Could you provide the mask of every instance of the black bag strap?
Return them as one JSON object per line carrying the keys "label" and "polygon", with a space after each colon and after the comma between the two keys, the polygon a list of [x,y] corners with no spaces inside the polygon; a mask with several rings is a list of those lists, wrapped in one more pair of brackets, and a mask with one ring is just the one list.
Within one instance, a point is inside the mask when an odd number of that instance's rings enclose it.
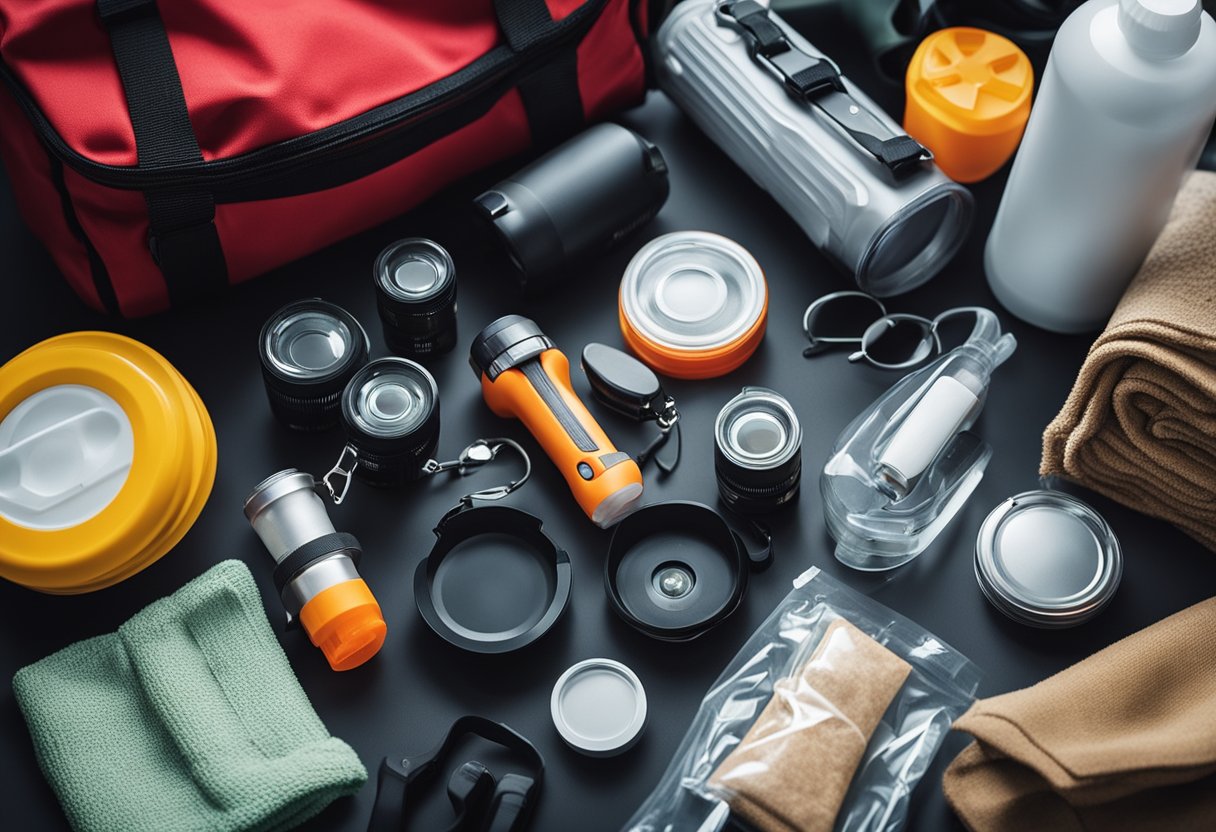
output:
{"label": "black bag strap", "polygon": [[[155,168],[202,161],[202,154],[190,121],[181,83],[164,24],[154,0],[96,0],[100,19],[109,34],[135,137],[139,168]],[[215,223],[215,203],[212,195],[204,192],[145,192],[150,224],[149,248],[165,279],[171,302],[175,305],[227,284],[227,269]]]}
{"label": "black bag strap", "polygon": [[[578,83],[577,42],[560,51],[519,84],[519,90],[531,132],[534,148],[548,148],[573,135],[585,124],[583,105]],[[495,0],[494,5],[500,27],[510,48],[517,53],[524,51],[549,32],[555,24],[545,0]]]}
{"label": "black bag strap", "polygon": [[731,21],[748,39],[753,59],[777,73],[791,96],[815,106],[839,126],[853,141],[898,178],[918,169],[922,163],[933,159],[932,153],[905,133],[895,133],[849,93],[837,68],[831,61],[808,54],[795,47],[781,26],[773,20],[767,8],[752,0],[722,3],[718,8],[720,17]]}

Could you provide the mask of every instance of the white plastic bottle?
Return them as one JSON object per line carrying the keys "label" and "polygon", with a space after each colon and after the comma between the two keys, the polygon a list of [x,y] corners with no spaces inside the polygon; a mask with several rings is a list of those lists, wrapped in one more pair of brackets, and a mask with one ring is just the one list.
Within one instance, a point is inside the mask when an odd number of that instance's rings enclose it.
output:
{"label": "white plastic bottle", "polygon": [[1061,332],[1085,332],[1102,328],[1164,225],[1184,176],[1196,163],[1216,114],[1216,24],[1196,0],[1091,0],[1076,10],[1059,30],[985,250],[985,268],[992,291],[1010,312],[1037,326]]}

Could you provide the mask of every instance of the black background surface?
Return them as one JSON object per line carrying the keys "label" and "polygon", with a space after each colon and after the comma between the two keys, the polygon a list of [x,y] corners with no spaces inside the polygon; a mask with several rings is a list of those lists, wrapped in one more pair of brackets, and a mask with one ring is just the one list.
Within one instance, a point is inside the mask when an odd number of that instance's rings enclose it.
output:
{"label": "black background surface", "polygon": [[[975,429],[995,447],[988,473],[969,502],[933,546],[910,566],[876,577],[850,571],[833,560],[818,495],[818,474],[839,431],[898,376],[847,363],[843,353],[803,360],[802,309],[818,295],[852,285],[817,252],[792,221],[664,98],[655,96],[622,120],[661,145],[671,168],[672,197],[656,220],[607,256],[571,269],[562,290],[524,302],[497,253],[471,224],[464,206],[494,174],[458,186],[410,214],[303,260],[200,306],[133,323],[101,318],[79,304],[19,218],[8,187],[0,188],[0,261],[5,297],[0,307],[0,358],[6,359],[42,338],[81,328],[114,329],[147,342],[174,363],[199,392],[215,421],[220,459],[213,495],[195,526],[173,553],[119,586],[86,596],[52,598],[0,581],[0,678],[81,638],[111,631],[137,611],[227,557],[249,563],[282,646],[325,724],[355,748],[374,777],[353,800],[340,800],[305,828],[361,831],[370,813],[376,768],[383,754],[419,754],[437,742],[455,716],[474,712],[508,723],[537,742],[549,765],[535,830],[618,829],[658,781],[708,685],[799,574],[813,564],[916,621],[969,656],[985,673],[980,695],[991,695],[1031,684],[1138,629],[1211,595],[1216,584],[1216,557],[1171,527],[1090,495],[1117,533],[1127,554],[1124,582],[1108,611],[1075,631],[1040,632],[1011,623],[989,607],[976,586],[972,565],[974,535],[985,513],[1006,497],[1036,486],[1042,430],[1063,402],[1091,339],[1049,335],[1001,314],[1021,346],[995,375],[987,408]],[[466,360],[468,343],[480,327],[507,311],[533,316],[573,360],[591,339],[621,345],[615,309],[619,278],[632,253],[653,235],[681,229],[703,229],[731,236],[753,252],[767,273],[771,296],[768,334],[754,358],[727,378],[666,384],[684,413],[685,454],[679,470],[667,480],[647,475],[647,500],[690,499],[715,503],[710,431],[718,408],[745,384],[770,385],[793,401],[803,425],[804,488],[798,503],[773,521],[777,562],[754,580],[742,609],[718,629],[691,644],[661,644],[629,629],[609,611],[600,576],[608,538],[581,514],[558,475],[517,423],[501,422],[486,409]],[[330,512],[338,528],[355,533],[366,547],[362,570],[383,607],[391,633],[379,657],[356,671],[335,675],[301,632],[283,633],[270,560],[242,516],[241,503],[251,487],[270,472],[292,465],[318,474],[329,468],[342,443],[338,435],[296,436],[274,422],[267,408],[255,355],[257,330],[272,310],[292,299],[319,295],[349,308],[368,328],[375,356],[385,355],[370,280],[372,259],[391,240],[412,235],[432,237],[451,250],[458,268],[460,337],[457,351],[429,363],[441,390],[443,413],[440,458],[450,458],[475,437],[510,435],[535,452],[534,479],[509,502],[543,516],[547,531],[571,553],[575,574],[571,607],[552,632],[524,652],[499,658],[462,654],[429,633],[414,609],[410,578],[432,543],[431,527],[465,490],[501,481],[511,470],[490,468],[465,481],[438,478],[403,491],[377,491],[357,483],[347,504]],[[649,724],[638,747],[616,759],[586,759],[563,746],[549,719],[549,695],[555,679],[574,662],[597,655],[622,660],[637,672],[649,693]],[[0,685],[0,800],[8,829],[66,829],[53,794],[40,773],[8,683]],[[927,286],[888,304],[892,310],[934,315],[952,305],[995,304],[982,275],[981,253],[1004,173],[974,188],[980,210],[969,243],[951,266]],[[940,772],[967,740],[952,734],[915,796],[909,830],[961,829],[941,797]],[[637,451],[652,434],[592,406],[620,447]],[[441,829],[439,815],[429,814],[413,828]],[[586,380],[576,368],[574,386],[587,397]]]}

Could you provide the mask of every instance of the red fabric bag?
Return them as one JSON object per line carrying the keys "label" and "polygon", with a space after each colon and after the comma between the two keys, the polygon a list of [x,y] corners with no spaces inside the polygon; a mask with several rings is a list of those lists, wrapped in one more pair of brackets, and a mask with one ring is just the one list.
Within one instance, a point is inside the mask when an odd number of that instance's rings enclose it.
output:
{"label": "red fabric bag", "polygon": [[0,150],[25,220],[48,248],[74,289],[94,307],[130,317],[153,313],[229,283],[240,282],[399,214],[456,179],[507,156],[554,144],[589,123],[640,101],[646,88],[643,49],[649,11],[643,0],[162,0],[0,0]]}

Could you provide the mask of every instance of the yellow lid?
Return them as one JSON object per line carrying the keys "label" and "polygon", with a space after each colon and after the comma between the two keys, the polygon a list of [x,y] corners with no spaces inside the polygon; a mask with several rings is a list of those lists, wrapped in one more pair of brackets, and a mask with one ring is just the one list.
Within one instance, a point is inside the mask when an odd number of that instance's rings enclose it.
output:
{"label": "yellow lid", "polygon": [[89,591],[116,583],[152,563],[175,545],[197,518],[213,484],[216,462],[215,434],[202,402],[173,366],[155,351],[129,338],[105,332],[79,332],[41,341],[0,368],[0,576],[42,591],[63,594]]}
{"label": "yellow lid", "polygon": [[987,177],[1003,165],[1016,149],[1029,115],[1034,75],[1028,58],[1014,43],[999,35],[972,27],[952,27],[934,32],[922,41],[913,56],[906,75],[907,102],[903,127],[909,134],[934,152],[938,164],[946,174],[961,182],[973,182]]}

